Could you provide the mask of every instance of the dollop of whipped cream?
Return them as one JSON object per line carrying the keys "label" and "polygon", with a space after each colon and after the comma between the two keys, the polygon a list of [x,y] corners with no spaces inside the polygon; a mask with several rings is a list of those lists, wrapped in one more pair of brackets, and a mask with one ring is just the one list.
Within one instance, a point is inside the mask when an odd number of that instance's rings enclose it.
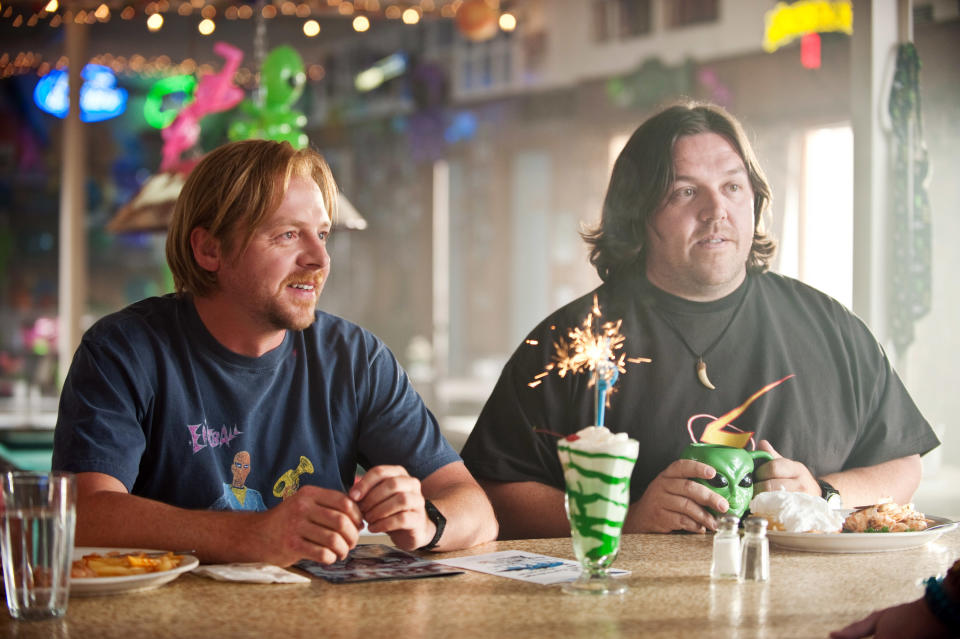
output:
{"label": "dollop of whipped cream", "polygon": [[603,426],[589,426],[580,430],[573,435],[567,437],[563,440],[569,447],[588,452],[597,452],[628,455],[636,455],[638,450],[638,441],[629,438],[628,433],[613,433],[607,428]]}
{"label": "dollop of whipped cream", "polygon": [[749,507],[752,514],[766,518],[773,530],[782,530],[786,532],[820,532],[827,533],[840,532],[844,519],[841,511],[831,508],[823,497],[797,492],[789,492],[782,489],[778,491],[759,492],[751,501]]}

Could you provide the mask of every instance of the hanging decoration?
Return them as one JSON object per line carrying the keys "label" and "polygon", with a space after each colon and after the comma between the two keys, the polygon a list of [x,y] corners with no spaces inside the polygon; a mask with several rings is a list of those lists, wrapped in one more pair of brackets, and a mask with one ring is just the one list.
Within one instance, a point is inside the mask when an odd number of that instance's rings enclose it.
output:
{"label": "hanging decoration", "polygon": [[821,41],[819,33],[809,33],[801,37],[801,63],[804,68],[811,69],[818,69],[821,65]]}
{"label": "hanging decoration", "polygon": [[822,0],[802,0],[789,4],[778,2],[773,9],[767,12],[765,18],[766,23],[763,42],[764,51],[772,52],[802,36],[813,33],[841,32],[851,36],[853,32],[853,9],[851,0],[830,1]]}
{"label": "hanging decoration", "polygon": [[726,108],[730,108],[732,101],[732,93],[729,87],[723,82],[715,69],[705,65],[697,70],[697,80],[707,91],[711,101],[720,105]]}
{"label": "hanging decoration", "polygon": [[491,39],[496,35],[498,28],[498,20],[497,11],[485,0],[465,0],[457,11],[455,19],[457,27],[460,33],[469,40],[475,42],[481,42]]}
{"label": "hanging decoration", "polygon": [[[236,106],[243,99],[243,91],[232,82],[243,57],[242,50],[223,42],[214,44],[214,51],[226,61],[219,73],[205,75],[197,82],[191,82],[185,75],[162,81],[152,87],[144,107],[144,116],[154,123],[168,123],[161,131],[163,142],[160,171],[147,179],[132,200],[126,204],[108,224],[107,229],[114,232],[149,231],[166,229],[175,202],[190,170],[199,158],[184,160],[181,155],[195,147],[199,139],[201,118],[208,114],[228,110]],[[163,96],[178,92],[184,94],[186,105],[181,110],[163,109]]]}
{"label": "hanging decoration", "polygon": [[890,244],[892,257],[889,271],[891,279],[888,290],[892,291],[888,311],[892,340],[898,355],[902,357],[914,339],[914,322],[929,313],[931,306],[932,277],[931,272],[931,248],[932,240],[930,203],[927,189],[930,177],[930,168],[927,150],[924,142],[919,89],[920,60],[914,43],[904,43],[899,46],[888,108],[891,117],[892,133],[891,163],[892,181],[891,215],[892,231]]}
{"label": "hanging decoration", "polygon": [[694,63],[689,59],[674,67],[667,66],[658,58],[653,57],[646,60],[635,70],[627,74],[609,79],[606,84],[606,96],[613,105],[623,108],[649,108],[661,102],[669,96],[689,94],[694,83]]}
{"label": "hanging decoration", "polygon": [[200,119],[207,114],[228,110],[237,105],[243,98],[243,91],[232,82],[243,57],[242,50],[223,42],[219,42],[214,45],[214,51],[226,60],[224,66],[219,73],[206,75],[198,82],[194,98],[174,119],[171,124],[162,130],[163,144],[161,171],[189,171],[193,163],[181,166],[181,154],[193,148],[199,139],[200,129]]}
{"label": "hanging decoration", "polygon": [[302,59],[298,52],[288,45],[280,45],[268,54],[261,67],[262,89],[262,103],[256,94],[254,99],[243,100],[240,107],[245,116],[231,123],[228,134],[232,141],[257,138],[288,142],[296,149],[306,148],[309,141],[302,129],[307,121],[305,114],[292,108],[302,94],[307,80]]}
{"label": "hanging decoration", "polygon": [[[80,90],[80,120],[87,123],[103,121],[117,116],[125,111],[128,94],[126,90],[116,86],[117,79],[112,70],[102,65],[86,64],[81,73],[83,83]],[[34,91],[34,101],[39,108],[61,119],[65,118],[69,111],[69,82],[67,69],[57,69],[46,74],[37,84]]]}
{"label": "hanging decoration", "polygon": [[[194,76],[185,74],[166,77],[152,85],[145,99],[144,108],[144,118],[149,125],[158,129],[162,129],[170,125],[179,113],[181,108],[193,100],[197,83]],[[171,108],[165,107],[166,99],[173,94],[182,96],[180,108]]]}

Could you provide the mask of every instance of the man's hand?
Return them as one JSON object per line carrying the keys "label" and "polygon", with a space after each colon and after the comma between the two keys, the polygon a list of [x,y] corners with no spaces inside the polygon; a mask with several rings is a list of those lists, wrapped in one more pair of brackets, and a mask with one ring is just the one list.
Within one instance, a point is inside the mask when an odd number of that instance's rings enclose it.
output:
{"label": "man's hand", "polygon": [[821,496],[820,486],[807,467],[802,463],[782,457],[767,440],[762,440],[758,443],[760,449],[771,454],[773,459],[764,463],[758,467],[754,474],[755,481],[754,492],[774,491],[781,489],[794,492],[804,492],[812,495]]}
{"label": "man's hand", "polygon": [[419,480],[409,475],[402,466],[376,466],[368,471],[349,491],[349,497],[357,503],[370,531],[386,533],[399,548],[406,550],[414,550],[430,542],[436,531],[436,527],[426,514],[425,503]]}
{"label": "man's hand", "polygon": [[729,505],[723,497],[692,479],[711,479],[716,473],[714,468],[701,462],[687,459],[680,459],[673,462],[650,483],[640,500],[631,505],[624,527],[624,532],[670,532],[676,530],[684,530],[694,532],[704,532],[708,529],[716,530],[717,521],[704,508],[709,507],[721,513],[728,511]]}
{"label": "man's hand", "polygon": [[946,639],[951,636],[950,630],[931,613],[924,600],[921,598],[911,602],[876,611],[864,618],[830,634],[831,639],[858,639],[864,637],[875,637],[875,639],[899,639],[905,637],[916,639]]}
{"label": "man's hand", "polygon": [[362,516],[357,504],[341,492],[314,486],[301,486],[297,492],[277,506],[258,515],[250,530],[251,546],[257,553],[257,561],[264,561],[282,566],[288,566],[301,559],[311,559],[324,564],[329,564],[347,557],[348,552],[356,545],[362,525]]}

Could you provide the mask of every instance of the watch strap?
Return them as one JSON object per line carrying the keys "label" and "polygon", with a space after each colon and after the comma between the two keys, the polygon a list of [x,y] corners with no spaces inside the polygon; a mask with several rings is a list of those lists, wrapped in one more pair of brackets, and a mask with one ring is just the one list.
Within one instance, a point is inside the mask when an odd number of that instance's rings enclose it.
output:
{"label": "watch strap", "polygon": [[427,516],[435,525],[436,531],[432,539],[426,544],[417,549],[419,551],[430,550],[434,548],[439,542],[445,529],[446,519],[443,515],[430,500],[425,499],[425,511]]}
{"label": "watch strap", "polygon": [[817,479],[817,482],[821,489],[821,497],[830,503],[838,501],[842,503],[842,499],[838,490],[833,485],[822,479]]}

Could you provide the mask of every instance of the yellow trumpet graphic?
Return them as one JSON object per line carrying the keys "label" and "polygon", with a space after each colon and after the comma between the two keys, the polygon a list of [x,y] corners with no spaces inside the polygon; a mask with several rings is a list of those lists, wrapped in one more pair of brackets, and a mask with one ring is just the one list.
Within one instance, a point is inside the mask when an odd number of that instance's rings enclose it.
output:
{"label": "yellow trumpet graphic", "polygon": [[299,463],[296,469],[287,469],[276,482],[273,488],[273,495],[285,499],[296,493],[299,487],[299,477],[303,474],[312,474],[314,471],[314,467],[308,458],[301,456]]}

